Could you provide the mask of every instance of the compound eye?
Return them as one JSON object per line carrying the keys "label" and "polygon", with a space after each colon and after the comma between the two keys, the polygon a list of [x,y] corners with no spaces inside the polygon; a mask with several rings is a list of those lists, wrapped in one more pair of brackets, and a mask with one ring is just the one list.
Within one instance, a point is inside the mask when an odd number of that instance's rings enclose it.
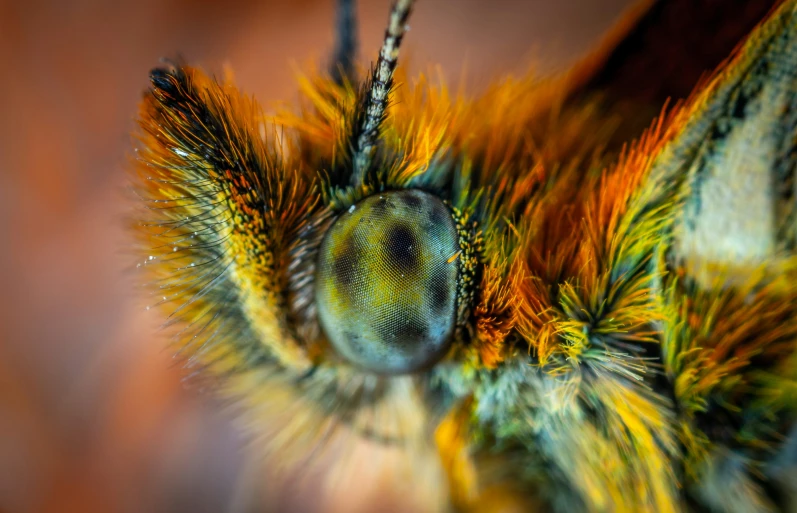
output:
{"label": "compound eye", "polygon": [[359,202],[338,218],[325,236],[320,249],[316,280],[316,299],[320,323],[328,339],[343,356],[353,363],[378,373],[402,373],[414,371],[434,363],[444,354],[454,330],[456,302],[458,237],[454,220],[445,205],[435,196],[416,190],[403,190],[371,196]]}

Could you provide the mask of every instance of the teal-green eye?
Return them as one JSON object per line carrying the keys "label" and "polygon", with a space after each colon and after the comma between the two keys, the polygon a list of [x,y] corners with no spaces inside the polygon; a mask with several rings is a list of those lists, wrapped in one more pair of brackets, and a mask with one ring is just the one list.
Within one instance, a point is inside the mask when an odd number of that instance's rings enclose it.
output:
{"label": "teal-green eye", "polygon": [[438,198],[418,190],[405,190],[374,195],[355,204],[335,221],[321,244],[316,280],[316,296],[320,323],[330,342],[348,361],[375,372],[400,373],[416,370],[432,363],[443,354],[451,338],[455,324],[458,240],[455,224],[450,212]]}

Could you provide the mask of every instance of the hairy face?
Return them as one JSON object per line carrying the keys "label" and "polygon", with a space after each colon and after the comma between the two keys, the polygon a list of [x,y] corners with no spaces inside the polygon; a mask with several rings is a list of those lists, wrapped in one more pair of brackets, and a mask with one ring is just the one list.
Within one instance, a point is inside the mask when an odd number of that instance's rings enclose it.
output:
{"label": "hairy face", "polygon": [[[476,98],[458,97],[424,79],[395,87],[404,77],[396,67],[412,1],[398,0],[392,8],[379,58],[363,80],[350,57],[351,4],[341,3],[339,53],[331,72],[303,80],[301,106],[277,113],[274,127],[267,127],[255,101],[181,63],[154,70],[141,113],[142,145],[137,169],[142,196],[155,204],[138,226],[168,311],[182,327],[177,337],[195,364],[222,378],[226,390],[243,404],[255,437],[292,464],[333,440],[366,440],[399,450],[409,470],[397,482],[428,466],[438,504],[479,512],[494,502],[555,511],[676,511],[695,505],[724,512],[773,503],[782,483],[780,465],[794,470],[797,458],[773,459],[795,425],[795,404],[788,394],[797,379],[797,300],[794,207],[797,65],[797,1],[782,2],[727,59],[683,101],[665,111],[666,68],[645,58],[662,54],[647,35],[694,18],[709,20],[719,12],[710,5],[661,1],[633,12],[618,30],[620,44],[600,51],[568,73],[549,80],[504,80]],[[275,417],[283,429],[269,437],[261,433]],[[717,492],[725,486],[741,492],[727,496]],[[639,92],[627,91],[629,75]]]}

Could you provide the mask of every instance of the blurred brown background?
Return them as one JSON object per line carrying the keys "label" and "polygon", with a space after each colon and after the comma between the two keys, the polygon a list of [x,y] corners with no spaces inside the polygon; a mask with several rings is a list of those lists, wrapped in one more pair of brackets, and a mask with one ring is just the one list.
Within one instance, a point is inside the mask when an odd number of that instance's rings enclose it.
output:
{"label": "blurred brown background", "polygon": [[[140,95],[147,86],[147,72],[161,57],[178,55],[218,73],[229,63],[240,87],[266,104],[296,97],[291,65],[325,58],[332,45],[333,0],[161,0],[0,1],[0,331],[0,512],[227,512],[241,464],[241,443],[213,396],[181,382],[181,372],[156,334],[158,320],[131,297],[132,282],[122,271],[132,263],[122,217],[125,212],[125,166],[132,147],[129,134]],[[406,43],[416,69],[435,61],[455,85],[466,63],[467,88],[474,92],[498,75],[525,71],[533,60],[545,71],[564,67],[591,46],[633,0],[419,0]],[[360,6],[362,61],[375,58],[387,15],[390,0],[366,0]],[[299,507],[288,498],[273,510]]]}

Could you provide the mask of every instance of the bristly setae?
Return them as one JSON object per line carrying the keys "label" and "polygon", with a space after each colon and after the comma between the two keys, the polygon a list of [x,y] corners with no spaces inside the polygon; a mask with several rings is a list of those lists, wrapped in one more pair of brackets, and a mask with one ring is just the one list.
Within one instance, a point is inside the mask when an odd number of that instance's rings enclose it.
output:
{"label": "bristly setae", "polygon": [[[797,155],[797,0],[768,2],[646,1],[633,11],[600,49],[562,76],[546,79],[501,80],[478,97],[457,96],[421,77],[411,82],[396,65],[413,1],[396,1],[376,64],[366,74],[357,68],[353,2],[340,0],[338,43],[329,72],[299,80],[305,103],[267,121],[253,99],[181,62],[155,69],[140,111],[135,181],[144,206],[135,228],[145,252],[142,264],[188,365],[218,378],[223,391],[240,401],[254,438],[286,465],[299,464],[335,441],[367,440],[401,449],[410,471],[400,479],[432,486],[425,508],[465,511],[760,511],[797,510],[797,279],[795,198]],[[716,44],[702,53],[677,46],[672,30],[708,41],[721,27]],[[679,90],[666,75],[674,67],[693,92]],[[664,107],[667,96],[686,97]]]}

